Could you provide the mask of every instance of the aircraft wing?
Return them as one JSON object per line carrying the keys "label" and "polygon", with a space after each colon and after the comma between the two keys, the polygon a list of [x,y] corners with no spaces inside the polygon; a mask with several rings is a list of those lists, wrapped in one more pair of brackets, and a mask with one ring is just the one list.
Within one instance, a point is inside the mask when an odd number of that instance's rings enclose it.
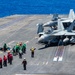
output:
{"label": "aircraft wing", "polygon": [[75,33],[73,32],[59,32],[57,33],[51,34],[51,36],[64,36],[62,35],[67,36],[75,36]]}
{"label": "aircraft wing", "polygon": [[62,23],[69,22],[73,22],[73,20],[71,19],[65,19],[67,20],[62,20],[61,19]]}
{"label": "aircraft wing", "polygon": [[75,36],[75,33],[73,32],[67,32],[66,31],[65,36]]}
{"label": "aircraft wing", "polygon": [[62,36],[66,34],[63,32],[59,32],[51,34],[51,36]]}
{"label": "aircraft wing", "polygon": [[57,25],[57,21],[51,21],[53,22],[48,22],[43,25],[45,27],[56,26]]}

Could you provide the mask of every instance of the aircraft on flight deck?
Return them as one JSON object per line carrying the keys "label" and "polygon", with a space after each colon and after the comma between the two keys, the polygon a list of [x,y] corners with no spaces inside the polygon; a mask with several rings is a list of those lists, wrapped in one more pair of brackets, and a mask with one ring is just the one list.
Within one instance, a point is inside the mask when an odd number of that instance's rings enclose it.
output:
{"label": "aircraft on flight deck", "polygon": [[[58,22],[58,26],[57,24],[58,27],[57,28],[59,29],[48,32],[45,33],[45,31],[43,35],[39,37],[38,42],[41,43],[49,43],[54,42],[52,43],[59,42],[60,39],[64,40],[62,41],[64,42],[68,40],[72,41],[70,39],[74,38],[72,37],[75,36],[75,32],[72,32],[72,30],[75,24],[75,19],[73,22],[67,29],[64,29],[64,27],[61,21],[59,19]],[[38,30],[39,30],[39,29],[38,28]]]}
{"label": "aircraft on flight deck", "polygon": [[[54,14],[52,20],[53,21],[50,21],[44,24],[43,23],[39,24],[37,24],[38,26],[42,25],[43,27],[42,27],[44,30],[44,27],[51,27],[51,28],[54,27],[54,29],[58,29],[57,28],[58,19],[60,19],[62,22],[66,30],[67,26],[68,28],[69,26],[73,21],[75,19],[75,15],[73,9],[70,9],[69,15],[68,18],[62,18],[58,17],[58,14]],[[42,32],[42,31],[41,30],[41,32]]]}
{"label": "aircraft on flight deck", "polygon": [[69,23],[73,22],[73,21],[75,18],[74,10],[72,9],[71,8],[69,14],[68,18],[61,18],[57,16],[59,15],[53,15],[54,20],[51,21],[46,23],[42,26],[46,27],[50,26],[48,27],[52,26],[56,26],[57,25],[57,21],[59,18],[62,22],[63,23]]}
{"label": "aircraft on flight deck", "polygon": [[[58,21],[56,20],[60,19],[60,20],[63,24],[65,29],[70,26],[74,19],[75,18],[73,9],[70,9],[69,15],[68,18],[59,18],[58,15],[59,14],[53,15],[53,20],[52,18],[53,21],[51,23],[51,21],[44,24],[42,23],[36,25],[38,25],[38,29],[37,33],[39,36],[39,37],[44,34],[43,30],[44,32],[44,27],[50,27],[50,30],[48,31],[52,31],[57,29],[57,25]],[[73,29],[75,30],[75,26]],[[41,29],[40,30],[40,28],[41,28]]]}

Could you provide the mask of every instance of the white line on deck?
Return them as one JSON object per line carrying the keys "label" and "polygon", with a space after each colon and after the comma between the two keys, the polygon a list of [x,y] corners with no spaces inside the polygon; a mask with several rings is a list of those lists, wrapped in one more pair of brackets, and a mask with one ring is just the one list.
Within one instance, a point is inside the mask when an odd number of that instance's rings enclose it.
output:
{"label": "white line on deck", "polygon": [[14,74],[17,75],[27,75],[25,74]]}
{"label": "white line on deck", "polygon": [[46,66],[48,63],[49,62],[46,62]]}
{"label": "white line on deck", "polygon": [[58,59],[58,57],[54,57],[53,61],[57,61]]}
{"label": "white line on deck", "polygon": [[63,57],[59,57],[58,61],[62,61]]}
{"label": "white line on deck", "polygon": [[29,43],[29,41],[26,41],[26,43]]}
{"label": "white line on deck", "polygon": [[45,63],[46,62],[43,62],[43,66]]}
{"label": "white line on deck", "polygon": [[9,45],[11,44],[16,41],[12,41],[7,44]]}
{"label": "white line on deck", "polygon": [[35,37],[36,40],[38,37]]}
{"label": "white line on deck", "polygon": [[36,64],[39,65],[39,63]]}

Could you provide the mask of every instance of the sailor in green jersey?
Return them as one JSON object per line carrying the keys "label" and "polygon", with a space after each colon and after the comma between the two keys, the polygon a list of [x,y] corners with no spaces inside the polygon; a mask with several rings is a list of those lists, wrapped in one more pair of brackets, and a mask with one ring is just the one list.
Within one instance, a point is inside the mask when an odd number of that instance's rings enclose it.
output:
{"label": "sailor in green jersey", "polygon": [[22,55],[23,54],[22,47],[22,42],[20,42],[19,47],[21,49],[18,49],[22,51]]}
{"label": "sailor in green jersey", "polygon": [[7,48],[7,44],[5,42],[3,48],[4,52],[6,52]]}
{"label": "sailor in green jersey", "polygon": [[13,54],[15,57],[16,53],[16,46],[14,46],[12,50],[13,50]]}
{"label": "sailor in green jersey", "polygon": [[26,53],[26,46],[25,42],[22,46],[22,49],[23,53]]}
{"label": "sailor in green jersey", "polygon": [[22,50],[19,50],[19,58],[22,58]]}
{"label": "sailor in green jersey", "polygon": [[15,47],[16,50],[16,54],[18,54],[20,49],[19,43],[18,45],[17,43]]}

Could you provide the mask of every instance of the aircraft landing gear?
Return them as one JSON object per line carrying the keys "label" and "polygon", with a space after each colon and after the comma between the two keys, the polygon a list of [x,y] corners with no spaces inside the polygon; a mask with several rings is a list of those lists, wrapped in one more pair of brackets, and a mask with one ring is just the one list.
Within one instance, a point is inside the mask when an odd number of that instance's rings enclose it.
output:
{"label": "aircraft landing gear", "polygon": [[45,48],[50,46],[50,41],[48,41],[48,42],[45,46]]}

